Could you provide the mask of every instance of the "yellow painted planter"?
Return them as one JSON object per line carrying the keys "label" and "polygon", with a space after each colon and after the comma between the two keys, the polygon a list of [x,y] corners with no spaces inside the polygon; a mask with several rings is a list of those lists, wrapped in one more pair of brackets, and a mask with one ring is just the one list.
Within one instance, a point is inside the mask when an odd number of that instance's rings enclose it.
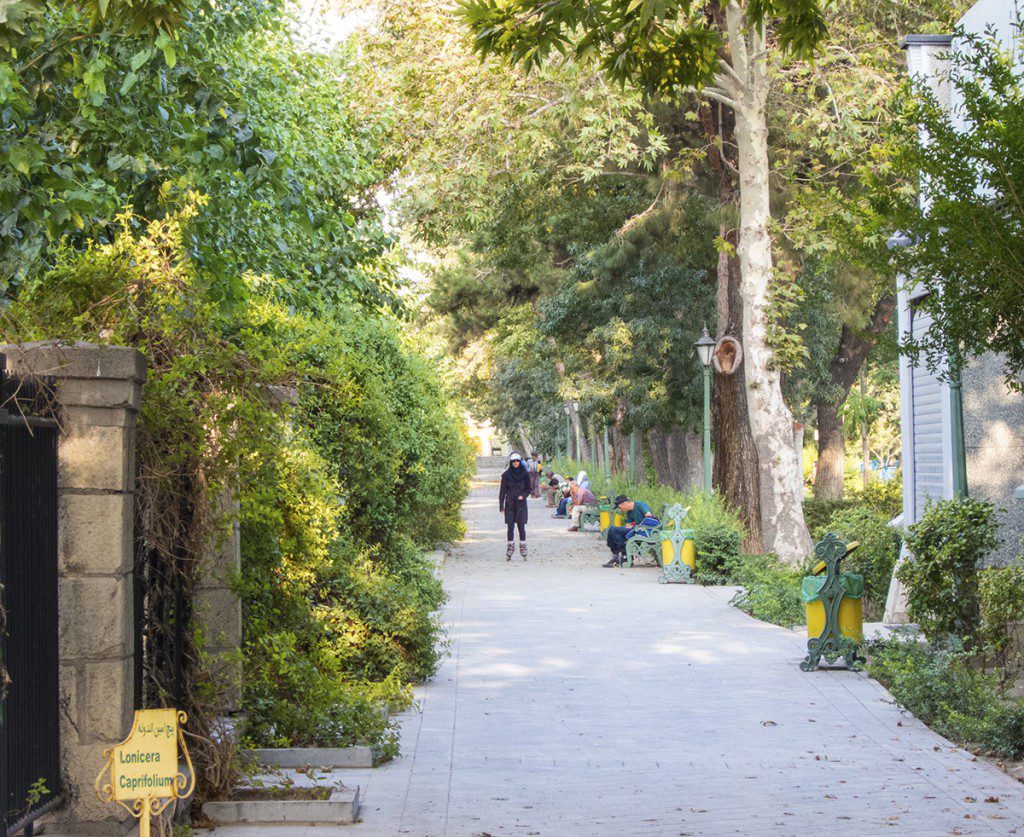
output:
{"label": "yellow painted planter", "polygon": [[[859,644],[863,641],[863,614],[862,599],[845,596],[840,602],[839,613],[839,621],[840,631]],[[825,626],[825,609],[821,600],[805,603],[807,618],[809,639],[820,636]]]}
{"label": "yellow painted planter", "polygon": [[607,530],[610,524],[611,518],[611,513],[606,510],[602,510],[599,512],[600,530],[603,532]]}
{"label": "yellow painted planter", "polygon": [[619,512],[615,512],[613,519],[613,526],[621,526],[625,525],[625,519],[623,515]]}
{"label": "yellow painted planter", "polygon": [[[686,564],[693,570],[695,570],[695,550],[693,541],[688,539],[683,542],[681,558],[684,564]],[[672,563],[674,556],[674,546],[672,541],[665,538],[662,542],[662,565],[667,566]]]}

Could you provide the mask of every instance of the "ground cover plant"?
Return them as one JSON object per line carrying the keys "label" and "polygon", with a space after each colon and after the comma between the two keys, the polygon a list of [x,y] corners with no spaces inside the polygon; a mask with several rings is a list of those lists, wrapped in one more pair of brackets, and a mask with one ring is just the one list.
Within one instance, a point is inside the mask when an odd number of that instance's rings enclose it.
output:
{"label": "ground cover plant", "polygon": [[909,614],[924,636],[894,637],[868,645],[870,672],[891,691],[898,704],[951,740],[1001,758],[1024,759],[1024,701],[1011,693],[1021,669],[1021,649],[1016,635],[1024,615],[1024,594],[1020,593],[1024,570],[1019,561],[1004,567],[984,567],[988,556],[997,545],[995,509],[990,503],[966,497],[929,504],[920,521],[908,528],[906,540],[911,552],[897,573],[907,588]]}
{"label": "ground cover plant", "polygon": [[868,646],[868,669],[892,694],[898,704],[951,740],[1001,757],[1015,759],[1024,758],[1024,699],[1006,697],[1000,690],[998,676],[981,670],[976,657],[964,651],[962,644],[957,642],[927,643],[911,639],[892,638]]}

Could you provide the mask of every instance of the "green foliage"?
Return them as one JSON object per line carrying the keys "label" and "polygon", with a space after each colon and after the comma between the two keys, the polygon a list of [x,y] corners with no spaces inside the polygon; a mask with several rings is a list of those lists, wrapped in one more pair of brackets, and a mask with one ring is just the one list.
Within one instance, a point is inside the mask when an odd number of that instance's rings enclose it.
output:
{"label": "green foliage", "polygon": [[361,739],[394,750],[393,732],[379,705],[406,706],[410,696],[401,684],[433,675],[438,662],[441,627],[434,613],[443,601],[442,590],[421,550],[463,532],[459,508],[472,464],[446,393],[425,362],[408,351],[394,327],[371,318],[339,313],[332,322],[271,311],[258,325],[289,333],[291,359],[303,373],[294,435],[276,458],[262,457],[242,503],[242,529],[245,560],[241,582],[248,624],[246,703],[249,712],[246,734],[261,746],[353,743]]}
{"label": "green foliage", "polygon": [[732,582],[744,588],[733,597],[732,604],[755,618],[787,627],[805,624],[806,615],[800,592],[801,580],[807,569],[790,567],[779,560],[777,556],[770,555],[743,555],[734,565],[731,572]]}
{"label": "green foliage", "polygon": [[902,478],[898,477],[892,480],[886,481],[877,480],[871,482],[865,487],[858,487],[848,490],[846,496],[839,500],[824,500],[808,496],[804,501],[804,516],[809,528],[812,533],[819,531],[840,511],[861,508],[869,509],[887,520],[891,520],[902,512]]}
{"label": "green foliage", "polygon": [[248,293],[247,273],[277,278],[267,286],[292,304],[358,295],[377,304],[391,298],[389,270],[380,258],[390,241],[372,195],[384,176],[378,155],[382,120],[357,122],[346,103],[353,99],[346,54],[302,51],[279,5],[238,0],[206,6],[177,29],[137,34],[115,11],[147,15],[152,1],[99,3],[110,13],[93,17],[69,5],[54,6],[28,26],[9,52],[0,51],[0,252],[0,287],[7,289],[40,274],[54,261],[57,244],[81,249],[91,241],[107,243],[117,234],[116,216],[127,206],[143,221],[159,219],[189,204],[192,190],[204,195],[188,233],[194,268],[213,297],[228,307]]}
{"label": "green foliage", "polygon": [[933,317],[931,326],[919,340],[906,340],[907,351],[922,351],[930,367],[944,370],[947,360],[993,351],[1005,358],[1007,376],[1019,385],[1024,366],[1024,313],[1019,303],[1022,272],[1022,206],[1016,195],[1024,172],[1024,83],[1015,57],[1016,43],[998,43],[993,34],[960,38],[948,77],[958,107],[952,112],[927,83],[908,85],[901,102],[889,149],[894,170],[920,187],[920,201],[917,191],[895,192],[880,183],[874,193],[874,207],[883,220],[884,230],[913,230],[914,245],[895,252],[897,270],[933,292],[921,300],[921,308]]}
{"label": "green foliage", "polygon": [[977,745],[997,756],[1016,759],[1024,756],[1024,699],[1004,699],[997,690],[997,678],[982,673],[973,658],[956,645],[935,646],[916,641],[892,638],[868,645],[869,660],[868,669],[892,694],[898,704],[935,729],[938,733],[962,744]]}
{"label": "green foliage", "polygon": [[842,540],[848,543],[857,540],[861,546],[841,563],[843,571],[861,574],[864,578],[865,586],[863,604],[865,621],[879,621],[882,617],[895,563],[899,555],[901,539],[899,531],[888,525],[888,519],[869,508],[861,506],[836,511],[825,525],[816,528],[811,532],[815,541],[821,540],[828,532],[833,532]]}
{"label": "green foliage", "polygon": [[[506,56],[511,63],[540,68],[552,55],[573,52],[579,61],[595,60],[613,81],[636,83],[651,93],[676,94],[680,89],[712,82],[718,69],[717,59],[727,39],[712,14],[706,14],[705,5],[694,0],[620,0],[594,5],[562,0],[547,2],[526,0],[462,0],[461,11],[473,31],[475,48],[483,55],[498,54]],[[756,28],[771,23],[782,51],[809,57],[826,33],[825,19],[817,2],[755,2],[744,4],[744,25]]]}
{"label": "green foliage", "polygon": [[993,662],[1011,678],[1017,674],[1024,663],[1020,656],[1020,648],[1016,646],[1021,625],[1024,621],[1024,565],[1019,562],[1007,566],[982,570],[979,574],[978,588],[980,620],[979,633],[980,646],[989,661]]}
{"label": "green foliage", "polygon": [[742,538],[740,530],[733,526],[706,523],[693,527],[693,538],[696,555],[696,566],[695,577],[701,584],[725,584],[732,582],[741,554],[740,548]]}
{"label": "green foliage", "polygon": [[[243,664],[244,735],[257,744],[372,744],[393,755],[396,740],[385,710],[409,704],[408,681],[430,676],[439,661],[441,630],[435,612],[443,600],[441,589],[421,551],[462,532],[458,510],[472,464],[450,396],[429,364],[389,317],[347,308],[305,313],[289,308],[256,282],[227,323],[184,248],[195,211],[133,229],[138,219],[126,215],[112,244],[92,244],[82,253],[60,248],[56,268],[26,285],[3,319],[5,333],[23,339],[46,337],[137,346],[149,361],[138,430],[137,535],[161,555],[189,549],[181,582],[187,594],[195,591],[209,544],[232,519],[224,515],[223,496],[231,492],[241,505],[242,571],[236,583],[246,617]],[[215,685],[198,681],[190,684],[187,709],[199,735],[219,710]],[[298,383],[299,405],[294,411],[271,406],[266,388],[280,383]],[[199,673],[203,639],[195,629],[185,653],[190,674]],[[158,671],[152,700],[166,701]],[[199,765],[222,763],[199,753]],[[147,625],[147,631],[168,630],[168,625]]]}
{"label": "green foliage", "polygon": [[929,503],[919,521],[908,528],[905,540],[911,554],[898,570],[899,579],[907,586],[909,616],[931,640],[958,636],[970,644],[976,639],[979,625],[978,570],[981,563],[999,543],[994,505],[982,500],[962,498]]}
{"label": "green foliage", "polygon": [[810,532],[815,533],[821,531],[838,512],[855,508],[858,504],[855,500],[847,498],[838,500],[825,500],[808,497],[803,501],[804,517]]}
{"label": "green foliage", "polygon": [[28,807],[32,808],[52,793],[48,786],[45,778],[38,778],[30,785],[27,796],[26,801]]}
{"label": "green foliage", "polygon": [[691,347],[714,314],[706,286],[708,267],[714,263],[714,233],[708,201],[694,195],[665,197],[657,209],[633,220],[604,243],[580,255],[559,288],[542,302],[539,332],[553,340],[553,353],[564,364],[564,375],[575,383],[582,411],[599,423],[621,421],[623,431],[695,426],[700,421],[703,395],[701,366],[693,351],[680,351],[680,346]]}
{"label": "green foliage", "polygon": [[886,519],[891,520],[901,514],[903,501],[903,488],[902,475],[894,479],[886,481],[874,480],[867,485],[848,492],[848,497],[857,504],[866,506]]}

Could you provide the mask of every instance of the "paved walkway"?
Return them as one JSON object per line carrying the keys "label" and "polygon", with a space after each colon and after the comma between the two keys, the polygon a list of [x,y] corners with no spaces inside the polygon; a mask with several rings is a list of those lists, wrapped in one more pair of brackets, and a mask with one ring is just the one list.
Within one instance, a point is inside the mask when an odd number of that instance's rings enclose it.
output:
{"label": "paved walkway", "polygon": [[[421,689],[418,710],[403,717],[402,758],[374,771],[347,771],[343,780],[364,790],[362,823],[344,830],[356,835],[561,835],[990,834],[1024,833],[1024,786],[946,741],[891,705],[887,692],[865,675],[843,671],[800,672],[804,642],[792,632],[751,619],[727,604],[731,589],[657,584],[655,569],[604,570],[605,550],[594,535],[568,534],[539,500],[531,504],[530,560],[506,563],[494,476],[480,475],[465,506],[469,534],[444,567],[451,652],[434,681]],[[323,835],[329,828],[219,828],[215,834]]]}

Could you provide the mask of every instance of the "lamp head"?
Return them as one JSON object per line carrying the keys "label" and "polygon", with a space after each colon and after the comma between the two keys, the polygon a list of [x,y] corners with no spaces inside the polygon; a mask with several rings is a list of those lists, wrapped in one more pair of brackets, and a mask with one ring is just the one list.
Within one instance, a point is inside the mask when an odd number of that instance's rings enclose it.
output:
{"label": "lamp head", "polygon": [[706,325],[701,336],[696,342],[695,345],[699,359],[704,367],[708,367],[711,365],[713,353],[716,345],[716,340],[710,337]]}

